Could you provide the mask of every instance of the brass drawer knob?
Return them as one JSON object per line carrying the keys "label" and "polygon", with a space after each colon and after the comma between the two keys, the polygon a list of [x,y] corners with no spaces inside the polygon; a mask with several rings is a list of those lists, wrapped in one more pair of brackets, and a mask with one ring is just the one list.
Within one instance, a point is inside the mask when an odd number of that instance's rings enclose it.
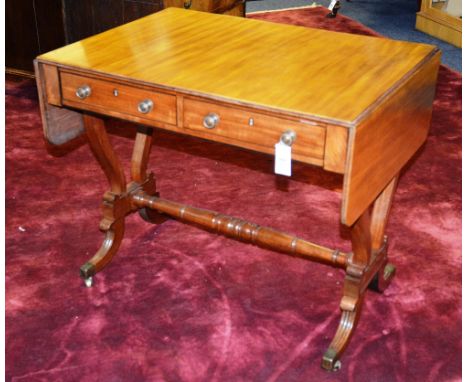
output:
{"label": "brass drawer knob", "polygon": [[90,96],[91,94],[91,90],[90,86],[86,85],[84,85],[82,86],[77,88],[76,93],[75,93],[78,98],[83,99],[84,99]]}
{"label": "brass drawer knob", "polygon": [[205,116],[203,122],[203,126],[208,129],[212,129],[216,127],[218,124],[220,120],[220,118],[218,114],[214,113],[209,113],[209,114]]}
{"label": "brass drawer knob", "polygon": [[145,99],[138,104],[138,111],[141,113],[146,114],[150,112],[153,108],[154,104],[152,100],[148,99]]}
{"label": "brass drawer knob", "polygon": [[294,130],[286,130],[281,136],[281,140],[284,144],[288,146],[292,146],[295,141],[297,136]]}

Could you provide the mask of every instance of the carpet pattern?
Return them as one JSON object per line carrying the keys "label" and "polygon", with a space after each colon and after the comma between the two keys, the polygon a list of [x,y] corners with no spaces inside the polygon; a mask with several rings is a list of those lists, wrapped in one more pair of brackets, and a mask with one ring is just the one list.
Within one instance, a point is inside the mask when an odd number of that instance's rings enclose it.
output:
{"label": "carpet pattern", "polygon": [[[6,381],[424,381],[461,381],[461,75],[441,66],[429,139],[402,174],[389,223],[389,256],[397,268],[397,277],[383,295],[368,292],[360,323],[343,359],[343,368],[335,374],[320,370],[320,360],[338,325],[343,271],[232,241],[174,221],[155,226],[141,221],[137,215],[129,217],[124,241],[113,263],[97,276],[94,288],[86,289],[78,276],[79,266],[92,256],[104,238],[98,229],[100,199],[108,186],[83,137],[62,148],[44,147],[35,85],[32,81],[6,82]],[[327,246],[349,250],[348,233],[339,226],[339,192],[343,177],[295,162],[290,180],[272,174],[272,158],[264,155],[157,130],[150,162],[163,197],[237,216],[292,233]],[[322,19],[327,10],[314,8],[252,15],[258,19],[372,35],[372,31],[341,15],[333,21]],[[111,140],[124,163],[129,163],[134,129],[124,122],[110,122]]]}

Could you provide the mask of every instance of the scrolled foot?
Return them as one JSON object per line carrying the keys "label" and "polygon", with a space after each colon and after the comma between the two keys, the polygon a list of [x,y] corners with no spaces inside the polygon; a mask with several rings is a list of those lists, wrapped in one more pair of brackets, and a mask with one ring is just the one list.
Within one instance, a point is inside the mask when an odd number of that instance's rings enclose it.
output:
{"label": "scrolled foot", "polygon": [[342,310],[342,313],[339,326],[331,343],[323,357],[321,366],[328,371],[336,371],[341,367],[341,363],[339,359],[349,342],[359,320],[362,303],[361,299],[355,306],[354,311]]}
{"label": "scrolled foot", "polygon": [[92,277],[110,262],[120,246],[124,233],[124,219],[120,219],[115,222],[112,225],[105,233],[105,238],[100,248],[94,256],[80,268],[80,274],[85,283],[88,287],[92,286]]}

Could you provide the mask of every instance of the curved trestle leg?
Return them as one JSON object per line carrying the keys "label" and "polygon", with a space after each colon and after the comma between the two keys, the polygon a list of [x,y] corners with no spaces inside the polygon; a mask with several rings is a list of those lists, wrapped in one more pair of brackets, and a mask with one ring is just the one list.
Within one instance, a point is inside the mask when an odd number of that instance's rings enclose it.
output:
{"label": "curved trestle leg", "polygon": [[378,261],[380,257],[381,258],[380,262],[381,264],[378,270],[369,283],[368,287],[371,291],[382,293],[388,287],[396,272],[396,268],[392,263],[388,263],[387,252],[388,245],[386,236],[384,236],[382,242],[382,246],[379,251],[374,254],[375,257]]}
{"label": "curved trestle leg", "polygon": [[388,263],[387,253],[388,243],[388,239],[384,232],[386,227],[393,198],[398,182],[398,173],[390,182],[378,197],[375,202],[373,208],[370,228],[372,240],[372,248],[376,255],[383,257],[382,265],[377,273],[369,285],[370,289],[378,292],[382,292],[387,288],[395,274],[396,270],[395,265]]}
{"label": "curved trestle leg", "polygon": [[[368,288],[379,292],[383,292],[389,284],[395,273],[395,267],[386,261],[386,252],[385,252],[377,255],[385,256],[383,263],[370,282],[368,280],[364,271],[362,271],[361,276],[357,278],[349,274],[345,277],[344,295],[341,301],[341,307],[342,313],[339,325],[334,337],[330,345],[324,355],[322,361],[322,368],[332,371],[338,370],[341,367],[340,356],[346,348],[358,323],[366,289],[365,287],[368,282]],[[347,273],[357,273],[350,266],[351,272],[347,271]],[[382,250],[386,251],[386,245]]]}
{"label": "curved trestle leg", "polygon": [[93,284],[93,276],[109,263],[119,248],[124,235],[124,219],[122,218],[114,222],[111,226],[105,233],[105,238],[100,248],[94,256],[80,268],[80,274],[84,281],[87,287],[91,287]]}
{"label": "curved trestle leg", "polygon": [[93,257],[80,268],[80,273],[85,282],[86,286],[92,286],[92,277],[109,263],[119,247],[124,234],[124,221],[125,217],[131,210],[129,199],[126,193],[126,184],[124,172],[119,160],[114,151],[108,137],[105,127],[104,121],[100,118],[85,113],[83,116],[84,125],[88,138],[88,142],[97,160],[101,166],[110,184],[110,191],[105,192],[102,205],[103,219],[100,224],[101,231],[105,232],[105,236],[102,246]]}
{"label": "curved trestle leg", "polygon": [[338,328],[332,341],[325,353],[322,359],[322,367],[327,370],[334,371],[341,369],[341,363],[339,359],[340,356],[346,347],[351,338],[360,316],[362,301],[358,303],[353,311],[346,310],[342,310],[340,322]]}
{"label": "curved trestle leg", "polygon": [[[141,184],[145,184],[145,191],[148,196],[159,196],[156,189],[153,173],[147,174],[147,165],[151,148],[153,136],[153,129],[146,126],[139,126],[137,129],[137,133],[135,139],[135,143],[131,161],[131,176],[133,181]],[[163,215],[156,211],[149,208],[140,208],[138,212],[141,218],[149,223],[160,224],[167,220],[167,216]]]}
{"label": "curved trestle leg", "polygon": [[372,208],[372,215],[369,207],[351,227],[351,237],[353,254],[346,270],[343,295],[340,305],[342,314],[339,326],[333,339],[322,360],[322,367],[328,370],[338,370],[341,365],[339,358],[347,346],[358,323],[365,293],[368,288],[382,293],[395,275],[395,267],[387,261],[387,238],[384,234],[392,199],[397,185],[398,175],[396,175],[376,199]]}

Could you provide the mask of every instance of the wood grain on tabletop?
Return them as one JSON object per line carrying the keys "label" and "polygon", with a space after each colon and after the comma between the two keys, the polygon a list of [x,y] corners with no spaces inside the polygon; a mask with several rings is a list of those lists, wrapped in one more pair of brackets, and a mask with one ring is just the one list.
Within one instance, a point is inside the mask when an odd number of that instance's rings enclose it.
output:
{"label": "wood grain on tabletop", "polygon": [[404,76],[436,50],[433,46],[314,29],[186,10],[177,8],[170,8],[149,16],[40,56],[41,61],[56,62],[60,64],[195,92],[222,97],[227,99],[351,123]]}
{"label": "wood grain on tabletop", "polygon": [[342,222],[348,225],[352,224],[375,199],[378,195],[390,182],[410,159],[426,139],[430,125],[435,88],[440,59],[439,51],[427,64],[399,88],[388,101],[378,107],[371,115],[355,128],[350,130],[351,140],[345,172],[343,193]]}

